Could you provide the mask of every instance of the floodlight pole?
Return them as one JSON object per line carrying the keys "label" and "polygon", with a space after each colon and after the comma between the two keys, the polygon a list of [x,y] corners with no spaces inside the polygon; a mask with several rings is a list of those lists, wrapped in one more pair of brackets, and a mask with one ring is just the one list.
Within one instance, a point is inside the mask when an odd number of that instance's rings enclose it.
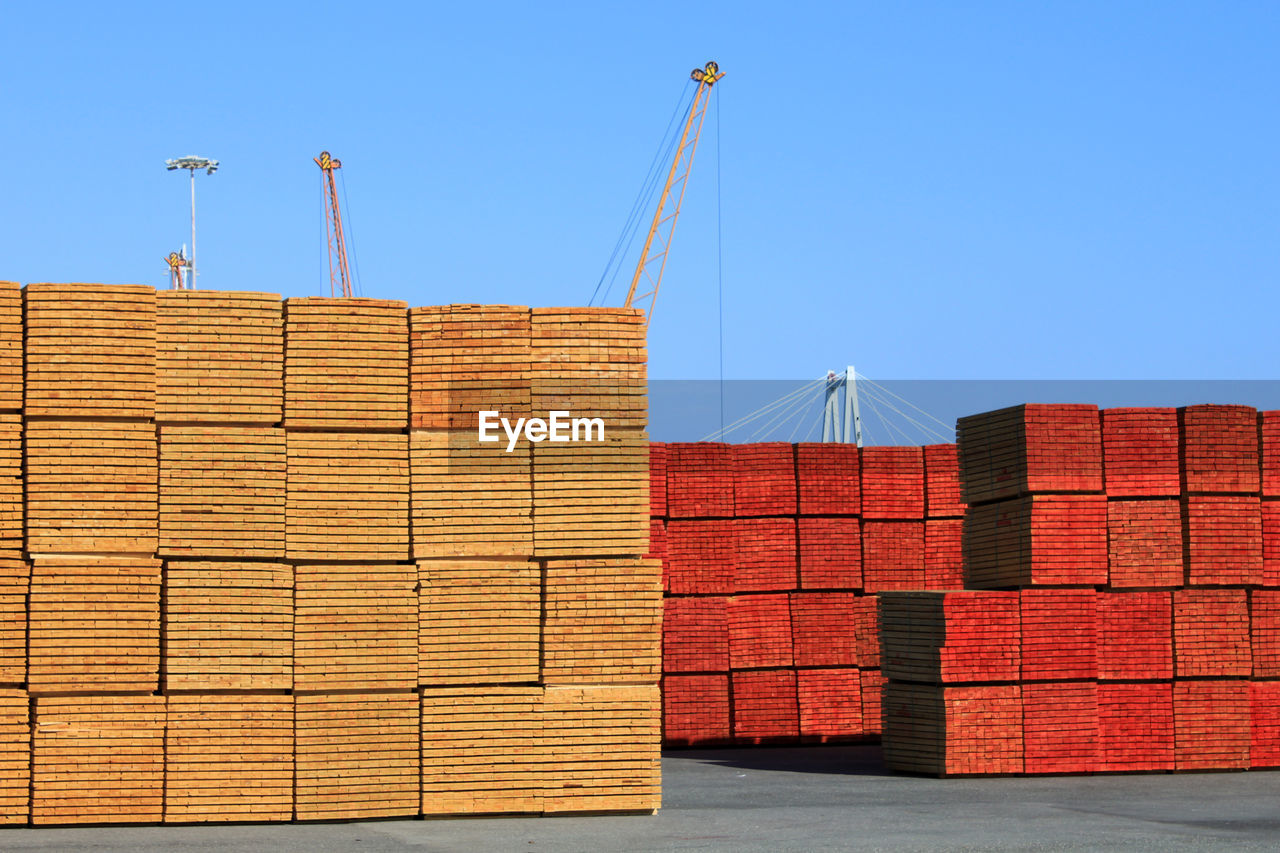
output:
{"label": "floodlight pole", "polygon": [[195,156],[188,156],[180,158],[167,160],[166,164],[167,170],[185,169],[189,171],[190,179],[191,227],[191,255],[188,271],[188,276],[190,289],[196,289],[196,232],[195,191],[194,174],[197,169],[205,169],[207,174],[211,175],[218,169],[219,161]]}

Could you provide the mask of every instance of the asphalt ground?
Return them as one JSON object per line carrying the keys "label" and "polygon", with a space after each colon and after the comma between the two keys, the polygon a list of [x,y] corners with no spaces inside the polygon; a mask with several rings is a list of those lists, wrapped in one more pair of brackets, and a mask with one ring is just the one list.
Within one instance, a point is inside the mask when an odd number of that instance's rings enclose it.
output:
{"label": "asphalt ground", "polygon": [[942,780],[889,774],[883,769],[878,746],[842,746],[672,751],[663,755],[664,805],[658,815],[379,821],[340,823],[225,825],[169,827],[0,828],[0,849],[52,851],[357,851],[640,851],[693,850],[731,851],[924,850],[1280,850],[1280,772],[1112,775]]}

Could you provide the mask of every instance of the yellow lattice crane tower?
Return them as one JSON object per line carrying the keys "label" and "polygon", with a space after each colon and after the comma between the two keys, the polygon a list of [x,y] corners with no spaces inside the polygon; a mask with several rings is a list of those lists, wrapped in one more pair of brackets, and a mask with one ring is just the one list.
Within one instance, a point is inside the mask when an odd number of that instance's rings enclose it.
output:
{"label": "yellow lattice crane tower", "polygon": [[683,132],[627,295],[625,307],[638,307],[645,311],[646,327],[651,319],[675,228],[683,200],[708,104],[710,90],[724,75],[715,62],[709,62],[702,68],[695,68],[690,75],[698,86],[684,124]]}
{"label": "yellow lattice crane tower", "polygon": [[312,159],[321,168],[325,199],[326,230],[331,291],[331,296],[351,297],[353,295],[346,246],[345,234],[334,176],[334,171],[342,166],[341,161],[332,157],[328,151],[322,151],[320,155]]}

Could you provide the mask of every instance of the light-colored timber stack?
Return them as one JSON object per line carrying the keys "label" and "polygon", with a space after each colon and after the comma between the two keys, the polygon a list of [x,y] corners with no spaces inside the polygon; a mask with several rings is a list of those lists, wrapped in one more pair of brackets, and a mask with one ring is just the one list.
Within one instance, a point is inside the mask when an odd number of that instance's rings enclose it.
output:
{"label": "light-colored timber stack", "polygon": [[165,738],[165,789],[164,818],[166,822],[249,821],[288,821],[293,815],[294,750],[294,698],[287,695],[180,695],[168,696]]}
{"label": "light-colored timber stack", "polygon": [[[660,563],[649,559],[643,327],[636,311],[564,309],[458,305],[409,311],[404,303],[367,299],[289,299],[257,293],[155,291],[130,285],[0,285],[0,823],[64,824],[352,819],[494,812],[650,811],[658,806]],[[546,445],[540,463],[528,438],[477,441],[478,412],[496,410],[513,422],[559,409],[602,420],[603,433]]]}
{"label": "light-colored timber stack", "polygon": [[107,695],[90,697],[41,696],[34,702],[31,819],[36,824],[159,822],[163,816],[165,765],[165,698],[152,695]]}
{"label": "light-colored timber stack", "polygon": [[[660,562],[640,559],[648,550],[648,455],[643,320],[637,311],[601,309],[531,309],[507,306],[453,305],[410,311],[413,533],[420,580],[419,677],[422,686],[423,812],[463,814],[655,809],[659,803],[658,769],[661,584]],[[528,439],[523,419],[550,421],[555,411],[564,419],[566,441]],[[481,442],[481,412],[490,412],[487,440]],[[587,434],[585,422],[599,418],[599,433]]]}
{"label": "light-colored timber stack", "polygon": [[164,684],[169,691],[229,690],[282,691],[293,689],[294,649],[294,567],[288,564],[256,561],[170,560],[165,565],[164,634]]}
{"label": "light-colored timber stack", "polygon": [[157,385],[156,418],[159,423],[217,423],[273,425],[281,422],[283,399],[283,322],[281,297],[266,293],[176,290],[157,293]]}

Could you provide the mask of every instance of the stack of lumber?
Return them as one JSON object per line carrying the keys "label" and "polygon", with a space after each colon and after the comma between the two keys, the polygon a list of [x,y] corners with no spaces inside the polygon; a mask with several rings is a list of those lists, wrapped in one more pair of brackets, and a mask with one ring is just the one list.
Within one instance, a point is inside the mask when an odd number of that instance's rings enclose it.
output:
{"label": "stack of lumber", "polygon": [[500,444],[477,443],[475,430],[465,431],[415,430],[410,435],[411,506],[414,556],[419,559],[465,557],[506,557],[533,553],[533,497],[530,446],[522,441],[507,453],[505,436]]}
{"label": "stack of lumber", "polygon": [[0,413],[0,551],[19,551],[23,549],[25,513],[24,494],[23,423],[19,413]]}
{"label": "stack of lumber", "polygon": [[544,686],[512,685],[487,687],[481,692],[472,687],[427,687],[422,690],[422,813],[438,815],[464,815],[509,813],[542,813],[544,806],[544,791],[554,774],[554,752],[542,733]]}
{"label": "stack of lumber", "polygon": [[1174,730],[1172,685],[1169,681],[1147,682],[1102,682],[1098,684],[1098,770],[1123,772],[1168,770],[1174,766]]}
{"label": "stack of lumber", "polygon": [[165,761],[165,697],[150,695],[39,697],[34,703],[31,773],[31,822],[38,824],[89,824],[159,822],[163,816]]}
{"label": "stack of lumber", "polygon": [[849,592],[792,592],[789,597],[794,664],[798,667],[856,667],[858,663],[858,632],[850,628],[857,623],[860,596]]}
{"label": "stack of lumber", "polygon": [[294,698],[287,695],[172,695],[168,697],[165,733],[165,783],[164,816],[165,822],[226,821],[286,821],[292,819],[294,770]]}
{"label": "stack of lumber", "polygon": [[533,542],[535,556],[550,558],[615,555],[640,556],[648,550],[648,443],[643,431],[606,431],[602,440],[585,443],[553,443],[547,440],[532,446]]}
{"label": "stack of lumber", "polygon": [[726,673],[730,668],[728,608],[730,598],[723,596],[696,596],[692,597],[669,597],[664,600],[663,633],[663,673]]}
{"label": "stack of lumber", "polygon": [[957,432],[963,496],[970,505],[1038,493],[1100,493],[1103,489],[1101,426],[1097,407],[1089,405],[1053,405],[1027,404],[958,419]]}
{"label": "stack of lumber", "polygon": [[549,685],[609,684],[614,682],[657,683],[661,674],[661,625],[662,611],[661,566],[657,561],[638,559],[550,560],[545,563],[542,681]]}
{"label": "stack of lumber", "polygon": [[30,582],[30,566],[17,550],[0,553],[0,684],[24,684],[27,680],[28,597]]}
{"label": "stack of lumber", "polygon": [[161,563],[153,558],[116,555],[33,558],[29,617],[28,686],[33,694],[83,692],[152,692],[158,687],[160,662],[160,625]]}
{"label": "stack of lumber", "polygon": [[159,553],[163,556],[282,559],[285,553],[286,444],[284,429],[266,426],[167,425],[159,427]]}
{"label": "stack of lumber", "polygon": [[667,478],[666,500],[667,516],[672,519],[709,518],[732,518],[735,514],[734,490],[733,446],[719,443],[694,443],[690,444],[669,444],[667,452]]}
{"label": "stack of lumber", "polygon": [[1250,684],[1245,680],[1205,680],[1175,681],[1173,687],[1175,770],[1204,770],[1245,769],[1250,765],[1251,725]]}
{"label": "stack of lumber", "polygon": [[733,670],[765,668],[792,667],[794,659],[789,594],[734,595],[729,601],[728,612],[730,666]]}
{"label": "stack of lumber", "polygon": [[94,553],[155,553],[157,545],[157,440],[154,426],[144,421],[38,420],[26,424],[27,550],[39,554]]}
{"label": "stack of lumber", "polygon": [[795,589],[797,585],[797,542],[796,521],[792,518],[740,518],[735,523],[737,555],[734,567],[734,592],[783,591]]}
{"label": "stack of lumber", "polygon": [[19,283],[0,281],[0,411],[20,411],[23,406],[24,371],[24,342],[23,297]]}
{"label": "stack of lumber", "polygon": [[1176,590],[1173,594],[1173,625],[1176,677],[1249,677],[1252,671],[1248,593],[1243,589],[1193,589]]}
{"label": "stack of lumber", "polygon": [[659,757],[661,726],[659,686],[655,684],[606,684],[579,686],[547,686],[543,697],[542,728],[544,748],[551,759],[553,771],[543,791],[543,813],[551,814],[577,811],[652,811],[658,804],[661,788]]}
{"label": "stack of lumber", "polygon": [[[830,742],[879,736],[881,684],[876,595],[883,589],[959,589],[962,585],[962,503],[955,445],[868,449],[836,444],[652,444],[650,448],[651,554],[662,559],[667,605],[664,627],[664,673],[697,680],[663,681],[684,693],[667,705],[665,743],[674,746],[757,742],[763,735],[738,711],[737,673],[771,671],[789,692],[794,685],[799,711],[798,735],[770,723],[769,741]],[[734,714],[691,711],[692,696],[718,696],[712,708],[734,707]],[[742,698],[752,708],[759,696]]]}
{"label": "stack of lumber", "polygon": [[855,590],[863,587],[861,526],[858,518],[822,517],[802,517],[797,520],[797,543],[801,589],[844,589]]}
{"label": "stack of lumber", "polygon": [[1269,768],[1280,767],[1280,681],[1255,681],[1250,683],[1250,711],[1251,723],[1250,768]]}
{"label": "stack of lumber", "polygon": [[608,434],[644,431],[648,422],[646,372],[646,327],[644,313],[637,309],[593,308],[532,308],[530,320],[531,350],[531,410],[538,414],[565,411],[573,417],[603,419]]}
{"label": "stack of lumber", "polygon": [[918,520],[924,518],[925,502],[925,478],[923,450],[919,447],[865,447],[861,454],[861,514],[864,519]]}
{"label": "stack of lumber", "polygon": [[282,418],[284,347],[282,304],[278,295],[264,293],[175,290],[157,292],[156,415],[157,423],[202,423],[277,424]]}
{"label": "stack of lumber", "polygon": [[348,690],[383,691],[416,687],[418,670],[418,630],[417,569],[411,564],[377,563],[329,563],[295,566],[294,665],[293,685],[296,691],[325,691]]}
{"label": "stack of lumber", "polygon": [[736,740],[756,744],[793,740],[800,736],[796,670],[789,669],[771,670],[735,671],[732,675],[734,733]]}
{"label": "stack of lumber", "polygon": [[1022,689],[1018,684],[981,685],[927,685],[890,680],[885,689],[883,701],[885,762],[892,769],[941,776],[996,775],[1022,772],[1024,765]]}
{"label": "stack of lumber", "polygon": [[1098,678],[1107,680],[1171,679],[1174,675],[1173,644],[1173,600],[1169,591],[1144,591],[1140,592],[1114,591],[1097,597],[1097,658]]}
{"label": "stack of lumber", "polygon": [[156,410],[156,290],[143,286],[39,283],[25,286],[25,410],[26,416],[96,418],[109,417],[152,418]]}
{"label": "stack of lumber", "polygon": [[531,683],[540,679],[542,596],[540,565],[531,561],[508,558],[487,560],[419,560],[418,683],[423,686],[468,684]]}
{"label": "stack of lumber", "polygon": [[700,674],[664,674],[662,682],[663,724],[663,742],[665,746],[714,746],[731,744],[730,676],[727,672]]}
{"label": "stack of lumber", "polygon": [[476,430],[478,412],[485,410],[499,411],[514,423],[517,418],[531,417],[531,318],[529,309],[521,306],[457,304],[409,309],[411,426],[416,430]]}
{"label": "stack of lumber", "polygon": [[292,560],[406,560],[409,555],[409,475],[408,438],[403,434],[344,432],[291,432],[287,432],[287,453],[286,556]]}
{"label": "stack of lumber", "polygon": [[860,737],[864,734],[861,680],[857,668],[841,668],[797,669],[797,697],[800,738],[807,742],[836,742]]}
{"label": "stack of lumber", "polygon": [[735,515],[740,518],[779,516],[793,517],[797,513],[795,451],[793,445],[785,443],[761,443],[735,447],[733,453]]}
{"label": "stack of lumber", "polygon": [[[1233,769],[1280,766],[1280,663],[1280,585],[1267,572],[1266,555],[1277,546],[1263,520],[1274,498],[1265,492],[1269,414],[1238,406],[1194,406],[1181,409],[1119,409],[1100,412],[1102,466],[1097,465],[1086,407],[1028,406],[962,419],[959,450],[969,508],[966,515],[965,572],[968,585],[1012,589],[935,594],[972,596],[978,612],[993,612],[1002,596],[1017,596],[1020,636],[1000,645],[1016,647],[1020,663],[1015,673],[970,672],[955,679],[958,687],[1017,689],[1021,698],[1021,759],[964,773],[1011,773]],[[952,765],[953,746],[968,736],[960,717],[922,736],[920,718],[937,705],[935,663],[948,646],[923,613],[922,592],[883,596],[883,662],[890,681],[885,728],[886,757],[892,768],[945,775],[962,772]],[[1062,425],[1061,459],[1046,451],[1051,422]],[[1098,560],[1097,508],[1105,509],[1103,560]]]}
{"label": "stack of lumber", "polygon": [[379,817],[406,817],[418,814],[421,804],[420,697],[414,692],[295,694],[295,814],[298,820],[344,819],[355,820]]}
{"label": "stack of lumber", "polygon": [[864,520],[862,528],[862,560],[863,588],[869,593],[897,590],[914,590],[934,586],[925,580],[925,524],[921,521]]}
{"label": "stack of lumber", "polygon": [[1091,772],[1098,768],[1098,686],[1095,680],[1047,683],[1039,682],[1024,683],[1021,687],[1023,714],[1024,771],[1029,774]]}
{"label": "stack of lumber", "polygon": [[26,691],[16,687],[2,687],[0,691],[0,824],[18,824],[27,823],[30,803],[31,733],[29,713],[30,701]]}
{"label": "stack of lumber", "polygon": [[168,690],[287,690],[293,688],[294,592],[294,570],[292,565],[255,561],[170,561],[165,564],[164,612],[164,683]]}
{"label": "stack of lumber", "polygon": [[930,684],[951,684],[1018,681],[1021,670],[1021,603],[1017,592],[978,593],[966,591],[920,592],[886,592],[880,596],[881,614],[880,640],[883,672],[889,679]]}
{"label": "stack of lumber", "polygon": [[284,303],[285,341],[284,380],[284,425],[289,428],[318,428],[332,430],[373,429],[403,430],[408,424],[409,345],[407,303],[392,300],[308,297],[287,299]]}
{"label": "stack of lumber", "polygon": [[672,519],[666,522],[667,552],[666,590],[674,594],[718,593],[727,594],[733,591],[738,550],[736,542],[737,527],[733,519],[706,519],[696,520]]}
{"label": "stack of lumber", "polygon": [[844,444],[801,443],[796,446],[796,473],[798,509],[802,515],[833,515],[856,516],[861,513],[860,449],[856,445]]}

